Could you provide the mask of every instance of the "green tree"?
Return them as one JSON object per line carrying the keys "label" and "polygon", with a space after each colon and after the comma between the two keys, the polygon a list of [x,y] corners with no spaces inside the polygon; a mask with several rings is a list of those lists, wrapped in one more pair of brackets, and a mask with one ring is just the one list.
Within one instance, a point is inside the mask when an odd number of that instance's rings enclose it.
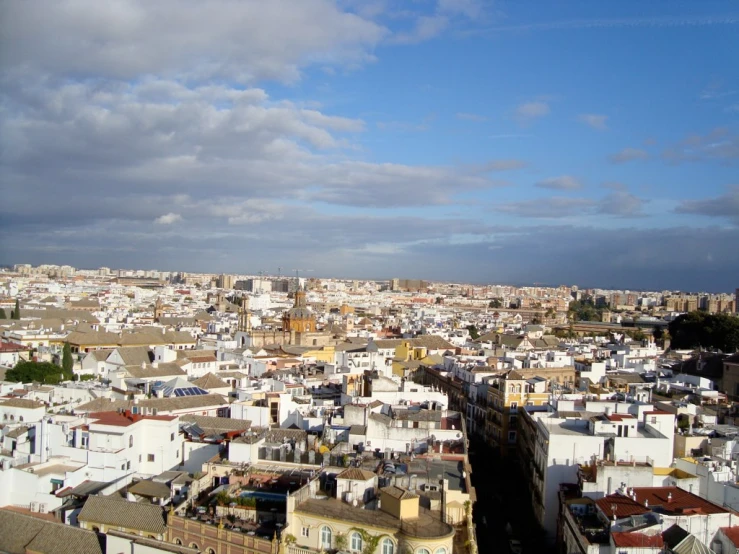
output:
{"label": "green tree", "polygon": [[498,309],[502,307],[502,303],[500,298],[494,298],[490,301],[489,306],[489,308]]}
{"label": "green tree", "polygon": [[679,316],[669,324],[668,328],[671,339],[671,347],[678,349],[684,348],[686,349],[699,347],[720,349],[725,352],[736,352],[739,348],[739,319],[725,314],[710,314],[700,311],[694,311]]}
{"label": "green tree", "polygon": [[19,299],[16,298],[15,307],[11,314],[11,319],[19,320],[21,319],[20,310]]}
{"label": "green tree", "polygon": [[2,308],[0,308],[0,319],[8,319],[5,310]]}
{"label": "green tree", "polygon": [[20,382],[24,383],[37,382],[48,384],[57,384],[63,381],[73,379],[73,375],[71,371],[67,372],[61,367],[48,362],[21,361],[12,369],[6,371],[6,380],[13,382]]}
{"label": "green tree", "polygon": [[600,321],[601,319],[602,308],[596,307],[591,297],[586,297],[581,300],[575,300],[571,302],[568,308],[568,316],[571,321]]}
{"label": "green tree", "polygon": [[63,348],[62,363],[62,367],[65,372],[72,373],[74,364],[70,344],[66,341]]}
{"label": "green tree", "polygon": [[470,325],[466,327],[470,335],[471,339],[475,340],[476,339],[480,337],[479,332],[476,326],[474,325]]}

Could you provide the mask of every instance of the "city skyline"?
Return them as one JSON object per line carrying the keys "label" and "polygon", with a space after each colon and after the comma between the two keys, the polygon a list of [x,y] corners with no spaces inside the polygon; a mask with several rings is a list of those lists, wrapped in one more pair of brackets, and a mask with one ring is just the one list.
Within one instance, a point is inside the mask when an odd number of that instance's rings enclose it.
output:
{"label": "city skyline", "polygon": [[376,279],[396,276],[482,283],[576,283],[589,287],[648,290],[734,291],[739,270],[739,181],[739,80],[736,75],[739,14],[730,2],[596,5],[577,1],[558,6],[440,0],[393,5],[383,1],[211,2],[207,8],[173,2],[108,4],[81,0],[39,7],[21,3],[4,5],[0,40],[2,180],[0,263],[67,264],[78,267],[151,267],[198,272],[253,273],[279,265],[312,269],[317,276]]}

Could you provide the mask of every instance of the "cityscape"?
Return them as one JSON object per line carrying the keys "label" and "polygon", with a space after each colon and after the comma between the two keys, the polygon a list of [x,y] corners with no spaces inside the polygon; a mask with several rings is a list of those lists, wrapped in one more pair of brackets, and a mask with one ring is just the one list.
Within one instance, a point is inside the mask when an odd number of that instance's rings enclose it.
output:
{"label": "cityscape", "polygon": [[739,554],[739,6],[730,0],[512,2],[508,0],[8,0],[0,3],[0,554]]}
{"label": "cityscape", "polygon": [[686,547],[727,552],[737,544],[739,489],[737,482],[739,373],[739,287],[731,294],[585,289],[574,285],[522,287],[498,284],[484,286],[416,279],[353,280],[268,274],[246,275],[18,264],[0,271],[0,417],[3,425],[0,464],[0,514],[6,529],[1,539],[4,551],[43,551],[53,538],[71,543],[79,552],[171,552],[315,554],[322,552],[449,554],[489,552],[683,552]]}

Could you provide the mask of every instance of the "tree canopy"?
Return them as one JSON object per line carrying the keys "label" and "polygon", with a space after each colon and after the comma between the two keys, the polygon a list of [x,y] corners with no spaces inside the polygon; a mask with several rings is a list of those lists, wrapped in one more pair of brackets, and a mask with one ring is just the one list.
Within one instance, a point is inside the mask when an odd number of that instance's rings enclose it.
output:
{"label": "tree canopy", "polygon": [[62,363],[62,367],[65,372],[72,373],[74,363],[72,355],[71,348],[69,342],[65,342],[63,349]]}
{"label": "tree canopy", "polygon": [[474,325],[470,325],[466,327],[468,331],[472,340],[479,338],[479,332],[476,326]]}
{"label": "tree canopy", "polygon": [[64,381],[73,379],[73,374],[71,370],[67,372],[63,368],[48,362],[21,361],[12,369],[6,371],[6,380],[13,382],[20,382],[24,383],[37,382],[47,384],[57,384]]}
{"label": "tree canopy", "polygon": [[581,300],[575,300],[570,303],[568,309],[568,314],[572,321],[600,321],[601,319],[602,308],[596,307],[591,297],[586,297]]}
{"label": "tree canopy", "polygon": [[668,328],[671,339],[671,346],[678,349],[682,348],[686,349],[700,347],[712,349],[718,349],[724,352],[733,352],[739,350],[739,319],[725,314],[711,314],[701,311],[695,311],[679,316],[669,324]]}
{"label": "tree canopy", "polygon": [[0,319],[7,319],[7,315],[4,309],[2,308],[0,308]]}

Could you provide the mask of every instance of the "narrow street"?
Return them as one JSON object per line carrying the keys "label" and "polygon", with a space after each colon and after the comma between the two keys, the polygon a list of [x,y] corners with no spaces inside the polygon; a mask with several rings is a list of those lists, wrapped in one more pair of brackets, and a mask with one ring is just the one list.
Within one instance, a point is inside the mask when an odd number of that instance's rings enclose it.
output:
{"label": "narrow street", "polygon": [[[471,439],[469,456],[472,468],[472,483],[476,490],[477,498],[473,514],[480,554],[510,553],[509,538],[519,539],[522,545],[524,554],[548,554],[554,552],[554,548],[547,545],[535,519],[528,495],[524,493],[525,487],[520,469],[513,459],[504,461],[487,445],[479,439]],[[514,534],[510,538],[506,531],[506,523],[510,524]]]}

